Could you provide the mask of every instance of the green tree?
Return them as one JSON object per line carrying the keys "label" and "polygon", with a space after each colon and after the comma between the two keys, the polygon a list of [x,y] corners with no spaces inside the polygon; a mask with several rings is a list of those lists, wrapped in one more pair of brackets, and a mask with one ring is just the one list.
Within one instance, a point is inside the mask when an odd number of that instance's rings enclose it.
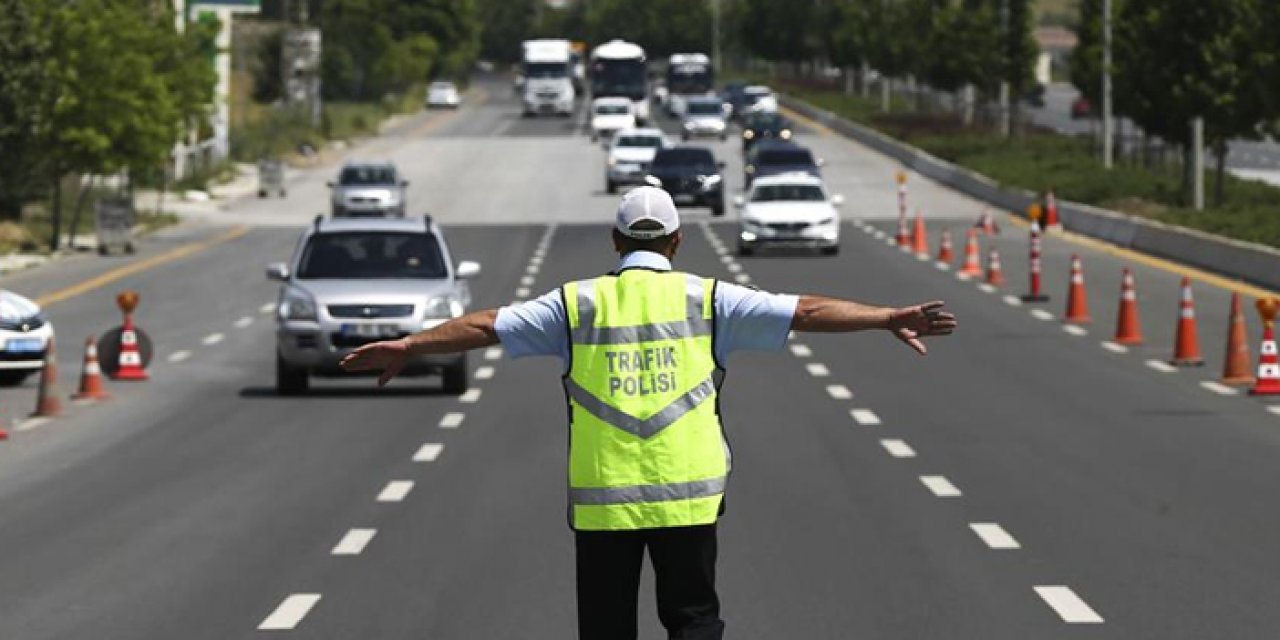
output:
{"label": "green tree", "polygon": [[32,188],[42,160],[40,152],[42,148],[38,135],[42,124],[39,106],[48,102],[46,95],[51,91],[45,59],[48,54],[50,43],[33,10],[34,0],[0,0],[0,219],[17,219],[23,204],[33,195]]}
{"label": "green tree", "polygon": [[[514,63],[519,61],[522,55],[521,42],[531,37],[538,25],[539,11],[539,0],[479,0],[478,9],[480,23],[483,27],[480,38],[480,54],[486,58],[500,63]],[[547,14],[552,12],[544,9]]]}
{"label": "green tree", "polygon": [[616,38],[632,41],[644,47],[651,59],[659,59],[672,53],[697,51],[711,53],[713,47],[710,5],[705,1],[691,2],[687,0],[647,0],[641,3],[630,0],[590,0],[585,7],[584,19],[588,41],[597,44]]}
{"label": "green tree", "polygon": [[744,0],[740,37],[748,51],[764,59],[776,62],[792,62],[811,61],[824,47],[824,34],[830,26],[819,24],[825,16],[815,0],[794,0],[786,2],[777,2],[773,0]]}

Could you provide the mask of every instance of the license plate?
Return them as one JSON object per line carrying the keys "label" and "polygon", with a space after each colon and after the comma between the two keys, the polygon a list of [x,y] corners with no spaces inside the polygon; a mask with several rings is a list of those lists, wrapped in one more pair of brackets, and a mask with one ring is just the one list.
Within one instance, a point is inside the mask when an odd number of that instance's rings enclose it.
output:
{"label": "license plate", "polygon": [[673,197],[673,201],[679,203],[690,203],[695,201],[695,196],[691,194],[675,194]]}
{"label": "license plate", "polygon": [[340,331],[344,335],[365,338],[387,338],[397,336],[400,332],[398,325],[382,324],[360,323],[362,324],[343,324]]}
{"label": "license plate", "polygon": [[39,339],[31,339],[11,339],[5,342],[5,351],[12,353],[31,353],[40,352],[43,348],[43,341]]}

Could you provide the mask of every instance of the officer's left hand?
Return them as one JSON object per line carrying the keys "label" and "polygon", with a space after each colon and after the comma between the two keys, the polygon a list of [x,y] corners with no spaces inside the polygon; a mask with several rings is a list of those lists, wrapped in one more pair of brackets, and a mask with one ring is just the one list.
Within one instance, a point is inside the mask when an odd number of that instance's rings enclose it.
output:
{"label": "officer's left hand", "polygon": [[945,303],[941,301],[933,301],[923,304],[897,309],[891,313],[888,327],[896,337],[923,356],[928,352],[920,337],[950,335],[958,325],[954,314],[941,310]]}

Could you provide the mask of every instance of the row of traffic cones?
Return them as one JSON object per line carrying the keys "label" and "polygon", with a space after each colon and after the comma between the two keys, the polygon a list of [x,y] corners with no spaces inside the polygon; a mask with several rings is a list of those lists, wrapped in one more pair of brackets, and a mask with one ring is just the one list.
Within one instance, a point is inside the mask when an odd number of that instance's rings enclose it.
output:
{"label": "row of traffic cones", "polygon": [[[49,344],[40,373],[36,405],[31,417],[36,418],[49,418],[59,416],[63,407],[57,390],[58,374],[56,355],[56,340],[50,339]],[[103,385],[103,374],[98,358],[96,338],[90,337],[86,341],[82,372],[78,389],[70,398],[76,401],[95,401],[110,398]],[[117,373],[117,379],[140,379],[138,378],[120,378],[119,374],[123,373],[128,376],[138,375],[123,366]],[[5,440],[10,436],[0,423],[0,440]],[[122,349],[122,361],[126,359],[124,353],[128,350],[127,346]],[[132,350],[134,354],[129,359],[137,356],[136,343]]]}

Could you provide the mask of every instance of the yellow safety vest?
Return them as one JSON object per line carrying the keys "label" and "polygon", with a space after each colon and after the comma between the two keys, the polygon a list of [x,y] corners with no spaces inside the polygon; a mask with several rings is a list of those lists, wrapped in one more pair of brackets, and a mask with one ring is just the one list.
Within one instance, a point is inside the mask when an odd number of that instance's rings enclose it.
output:
{"label": "yellow safety vest", "polygon": [[716,364],[712,346],[714,318],[713,295],[715,281],[682,273],[630,268],[618,274],[565,284],[562,290],[570,328],[571,362],[564,384],[570,408],[569,498],[571,526],[578,530],[629,530],[711,524],[718,518],[730,466],[730,456],[720,421],[716,398],[723,371]]}

